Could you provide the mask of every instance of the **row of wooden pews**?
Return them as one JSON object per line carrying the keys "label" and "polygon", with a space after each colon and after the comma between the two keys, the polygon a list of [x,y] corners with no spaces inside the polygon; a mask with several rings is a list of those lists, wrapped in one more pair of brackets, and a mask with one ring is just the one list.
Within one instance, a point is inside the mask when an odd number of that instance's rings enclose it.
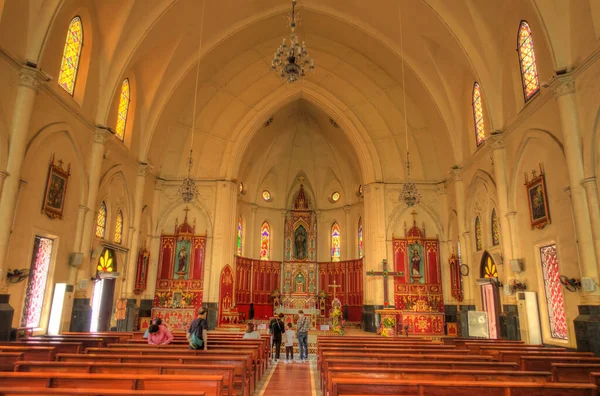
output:
{"label": "row of wooden pews", "polygon": [[267,335],[259,340],[242,339],[243,334],[209,332],[207,351],[190,351],[184,333],[176,333],[172,344],[167,346],[148,345],[137,333],[65,333],[60,336],[31,336],[15,342],[0,342],[0,395],[32,395],[36,394],[71,395],[162,395],[251,396],[269,364],[271,353]]}
{"label": "row of wooden pews", "polygon": [[317,339],[317,366],[324,396],[375,395],[527,395],[597,395],[600,382],[600,358],[594,357],[592,353],[569,352],[564,348],[546,347],[539,345],[527,345],[519,341],[460,339],[444,339],[444,342],[411,338],[386,338],[358,336],[348,337],[323,336]]}

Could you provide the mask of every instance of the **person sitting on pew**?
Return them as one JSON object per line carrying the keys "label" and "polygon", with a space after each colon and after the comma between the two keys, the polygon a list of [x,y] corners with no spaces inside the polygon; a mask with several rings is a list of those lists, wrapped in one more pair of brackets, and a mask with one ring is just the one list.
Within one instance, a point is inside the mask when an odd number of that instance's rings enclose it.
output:
{"label": "person sitting on pew", "polygon": [[253,323],[248,323],[247,326],[245,334],[243,336],[244,339],[261,339],[261,336],[259,332],[255,331],[255,327]]}
{"label": "person sitting on pew", "polygon": [[165,327],[154,324],[149,327],[148,332],[149,332],[148,339],[148,344],[155,345],[168,345],[172,341],[174,337],[170,331]]}

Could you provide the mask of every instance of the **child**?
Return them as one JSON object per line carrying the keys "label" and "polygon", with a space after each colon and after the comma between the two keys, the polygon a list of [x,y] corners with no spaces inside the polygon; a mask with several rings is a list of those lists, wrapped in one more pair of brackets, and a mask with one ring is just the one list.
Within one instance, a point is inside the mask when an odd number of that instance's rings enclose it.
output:
{"label": "child", "polygon": [[285,363],[293,362],[293,346],[294,342],[295,334],[294,330],[292,328],[292,324],[291,322],[287,324],[287,329],[285,332],[285,343],[286,355],[286,359]]}

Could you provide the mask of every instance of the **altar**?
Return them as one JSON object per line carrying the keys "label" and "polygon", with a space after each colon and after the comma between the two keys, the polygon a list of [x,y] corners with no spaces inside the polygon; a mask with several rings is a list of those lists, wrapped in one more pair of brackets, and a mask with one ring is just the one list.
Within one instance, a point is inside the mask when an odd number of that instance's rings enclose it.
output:
{"label": "altar", "polygon": [[191,322],[195,319],[196,315],[195,309],[173,308],[152,308],[152,318],[161,318],[171,331],[187,331],[188,328]]}

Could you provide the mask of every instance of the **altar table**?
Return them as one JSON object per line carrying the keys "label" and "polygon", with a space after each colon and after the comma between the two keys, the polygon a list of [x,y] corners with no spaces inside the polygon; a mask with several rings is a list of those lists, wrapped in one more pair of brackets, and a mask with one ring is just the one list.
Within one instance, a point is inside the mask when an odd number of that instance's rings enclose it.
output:
{"label": "altar table", "polygon": [[188,327],[195,318],[195,309],[181,308],[152,308],[152,318],[161,318],[171,331],[187,331]]}

